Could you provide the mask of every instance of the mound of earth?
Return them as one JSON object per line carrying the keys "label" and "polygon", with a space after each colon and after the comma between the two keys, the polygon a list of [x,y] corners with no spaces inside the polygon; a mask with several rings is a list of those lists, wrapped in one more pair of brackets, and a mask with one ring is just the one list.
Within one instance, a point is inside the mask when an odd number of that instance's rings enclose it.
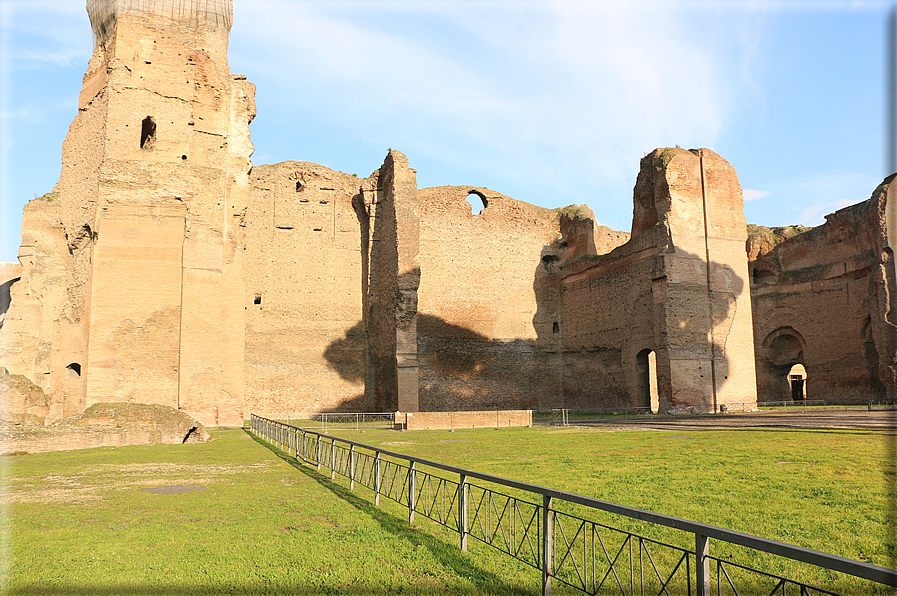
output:
{"label": "mound of earth", "polygon": [[0,396],[4,396],[5,407],[17,413],[5,412],[0,412],[0,424],[31,425],[44,425],[49,408],[49,400],[43,390],[24,376],[16,375],[0,374]]}
{"label": "mound of earth", "polygon": [[203,425],[185,413],[166,406],[129,403],[102,403],[92,405],[81,415],[73,416],[47,426],[5,424],[0,435],[0,453],[28,453],[110,446],[173,444],[204,442],[210,440],[210,435]]}

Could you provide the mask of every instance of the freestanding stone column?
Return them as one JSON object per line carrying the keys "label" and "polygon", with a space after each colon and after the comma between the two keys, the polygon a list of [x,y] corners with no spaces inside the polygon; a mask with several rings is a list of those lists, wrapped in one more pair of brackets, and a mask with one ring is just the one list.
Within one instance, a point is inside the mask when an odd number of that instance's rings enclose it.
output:
{"label": "freestanding stone column", "polygon": [[658,348],[657,361],[661,410],[711,412],[726,404],[756,406],[756,380],[754,368],[752,319],[747,260],[744,248],[747,234],[740,186],[734,169],[727,161],[709,149],[687,150],[666,148],[644,157],[635,192],[633,236],[658,224],[666,239],[657,242],[660,249],[654,269],[655,341]]}
{"label": "freestanding stone column", "polygon": [[377,176],[374,202],[368,206],[372,232],[370,245],[367,320],[368,351],[366,381],[366,391],[373,393],[378,411],[417,412],[418,407],[417,317],[418,303],[417,293],[420,281],[420,269],[417,262],[419,247],[418,192],[415,171],[408,167],[408,159],[399,151],[390,151]]}

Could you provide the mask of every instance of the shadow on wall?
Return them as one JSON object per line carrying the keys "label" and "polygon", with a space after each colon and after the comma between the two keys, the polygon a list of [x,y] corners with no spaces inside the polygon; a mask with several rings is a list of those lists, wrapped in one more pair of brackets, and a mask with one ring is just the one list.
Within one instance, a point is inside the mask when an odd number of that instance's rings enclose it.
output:
{"label": "shadow on wall", "polygon": [[[654,410],[687,412],[690,406],[713,407],[713,386],[719,395],[729,381],[730,365],[727,342],[736,311],[736,297],[744,290],[744,280],[726,265],[711,261],[712,285],[722,289],[713,291],[708,303],[704,260],[692,254],[666,247],[634,262],[627,258],[640,246],[622,247],[596,261],[599,271],[592,275],[593,283],[562,289],[565,271],[557,256],[559,247],[551,245],[545,249],[535,271],[533,284],[538,306],[533,322],[538,339],[495,339],[425,312],[417,315],[420,409],[426,411],[512,409],[650,407]],[[360,321],[325,349],[325,362],[344,379],[357,384],[365,379],[365,350],[371,339],[366,336],[364,321]],[[561,309],[563,292],[585,292],[590,309]],[[370,402],[361,396],[338,407],[344,411]],[[663,275],[652,277],[658,259],[667,259]],[[666,299],[657,301],[656,291]],[[753,367],[753,351],[748,364]]]}
{"label": "shadow on wall", "polygon": [[[705,256],[677,249],[667,226],[661,223],[632,237],[629,242],[604,255],[584,255],[564,265],[559,278],[559,351],[563,369],[563,407],[586,408],[628,407],[683,413],[708,410],[726,402],[745,401],[748,397],[729,397],[740,391],[754,394],[753,381],[749,387],[730,386],[730,373],[753,368],[753,351],[739,345],[745,335],[752,338],[752,330],[736,319],[738,295],[744,301],[745,280],[728,264],[711,261],[708,269]],[[551,323],[538,317],[534,321],[541,339],[553,334]],[[736,322],[739,326],[732,342],[729,337]],[[551,307],[545,306],[544,315],[551,314]]]}
{"label": "shadow on wall", "polygon": [[5,316],[11,304],[11,286],[21,279],[17,277],[1,284],[0,285],[0,328],[2,328],[5,320]]}
{"label": "shadow on wall", "polygon": [[[420,358],[420,408],[424,411],[439,411],[473,409],[537,408],[538,404],[530,396],[529,388],[540,381],[527,372],[536,368],[537,362],[523,370],[512,370],[507,365],[509,359],[531,361],[540,359],[535,340],[518,339],[509,341],[489,338],[468,328],[450,323],[439,317],[420,313],[417,318],[418,347]],[[324,352],[325,361],[342,379],[356,383],[365,380],[364,361],[365,338],[364,321],[359,321],[340,338],[332,342]],[[348,411],[352,404],[367,404],[363,395],[341,404],[337,410]]]}

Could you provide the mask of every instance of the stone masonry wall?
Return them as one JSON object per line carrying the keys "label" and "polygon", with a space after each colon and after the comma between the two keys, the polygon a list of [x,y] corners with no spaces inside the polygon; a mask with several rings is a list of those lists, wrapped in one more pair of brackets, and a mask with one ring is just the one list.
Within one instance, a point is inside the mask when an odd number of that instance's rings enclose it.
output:
{"label": "stone masonry wall", "polygon": [[794,365],[801,364],[806,370],[806,399],[864,403],[868,400],[895,399],[897,383],[897,318],[893,314],[897,305],[891,230],[895,219],[892,199],[893,177],[889,177],[875,190],[869,200],[840,210],[826,217],[826,224],[789,237],[790,230],[755,228],[747,243],[751,270],[758,394],[759,401],[791,401],[792,395],[788,375]]}
{"label": "stone masonry wall", "polygon": [[368,220],[368,239],[366,247],[366,287],[365,324],[368,349],[367,361],[366,392],[379,413],[400,409],[413,412],[418,410],[418,359],[417,344],[418,288],[420,281],[420,268],[418,264],[419,240],[418,193],[415,171],[409,167],[407,158],[399,151],[390,151],[375,181],[367,186],[364,204]]}
{"label": "stone masonry wall", "polygon": [[[564,264],[564,275],[561,289],[564,336],[565,388],[566,401],[580,407],[651,407],[651,385],[657,386],[660,411],[685,412],[716,411],[722,404],[755,407],[750,303],[747,287],[747,259],[738,248],[746,236],[740,187],[733,168],[711,150],[658,149],[644,158],[634,192],[633,234],[629,242],[605,255],[582,254]],[[574,222],[561,225],[567,236],[574,235],[581,225]],[[649,364],[652,351],[656,356],[656,365]]]}
{"label": "stone masonry wall", "polygon": [[9,371],[33,378],[51,397],[49,420],[79,412],[92,403],[118,401],[158,404],[183,409],[207,425],[242,423],[243,359],[243,298],[241,222],[248,198],[251,145],[248,126],[255,114],[253,85],[229,73],[226,54],[229,22],[191,18],[186,4],[177,15],[169,14],[170,2],[105,2],[102,11],[91,13],[95,30],[102,25],[79,99],[79,113],[64,144],[62,174],[54,193],[26,208],[22,247],[23,279],[16,286],[3,340]]}
{"label": "stone masonry wall", "polygon": [[490,428],[495,429],[525,426],[532,426],[532,410],[496,410],[494,411],[461,411],[439,412],[395,412],[395,428],[403,430],[434,430],[439,429],[448,430],[466,428]]}
{"label": "stone masonry wall", "polygon": [[363,323],[362,228],[366,215],[360,205],[362,179],[307,162],[285,162],[277,165],[255,167],[252,172],[252,198],[246,216],[244,266],[246,291],[240,302],[246,311],[245,351],[245,412],[344,411],[374,411],[373,400],[364,396],[365,332]]}
{"label": "stone masonry wall", "polygon": [[[418,347],[421,369],[421,411],[546,407],[563,402],[557,380],[560,364],[556,347],[559,340],[556,265],[562,254],[557,212],[515,200],[488,189],[469,187],[440,187],[421,189],[420,313],[418,324]],[[475,215],[466,199],[470,194],[485,204],[481,212]]]}

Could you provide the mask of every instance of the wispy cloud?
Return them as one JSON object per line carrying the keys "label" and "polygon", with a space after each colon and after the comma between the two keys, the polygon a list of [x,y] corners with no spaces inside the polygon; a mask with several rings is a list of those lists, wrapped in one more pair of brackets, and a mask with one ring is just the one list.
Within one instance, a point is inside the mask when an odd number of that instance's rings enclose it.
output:
{"label": "wispy cloud", "polygon": [[[680,2],[657,3],[581,2],[543,0],[515,3],[512,11],[505,2],[324,2],[257,0],[234,15],[240,29],[233,41],[252,48],[252,57],[239,67],[260,83],[260,94],[293,99],[296,110],[315,110],[316,117],[332,120],[371,139],[386,139],[419,160],[433,158],[476,175],[478,166],[508,178],[542,170],[551,174],[528,185],[537,196],[517,196],[537,203],[547,191],[569,196],[566,202],[587,202],[594,198],[580,194],[596,180],[605,185],[631,185],[641,154],[661,145],[714,146],[740,98],[758,95],[750,74],[762,37],[763,21],[703,2],[697,15],[690,11],[696,3]],[[329,100],[324,105],[318,100],[324,89]],[[626,202],[628,195],[612,198]]]}
{"label": "wispy cloud", "polygon": [[764,198],[772,194],[772,191],[763,190],[759,190],[744,188],[743,191],[743,197],[745,201],[752,201]]}
{"label": "wispy cloud", "polygon": [[777,195],[788,196],[790,205],[788,211],[800,213],[800,224],[814,226],[824,223],[824,216],[845,207],[867,200],[879,182],[867,175],[855,173],[839,173],[837,174],[823,174],[813,177],[797,179],[788,184],[788,191],[778,192]]}

